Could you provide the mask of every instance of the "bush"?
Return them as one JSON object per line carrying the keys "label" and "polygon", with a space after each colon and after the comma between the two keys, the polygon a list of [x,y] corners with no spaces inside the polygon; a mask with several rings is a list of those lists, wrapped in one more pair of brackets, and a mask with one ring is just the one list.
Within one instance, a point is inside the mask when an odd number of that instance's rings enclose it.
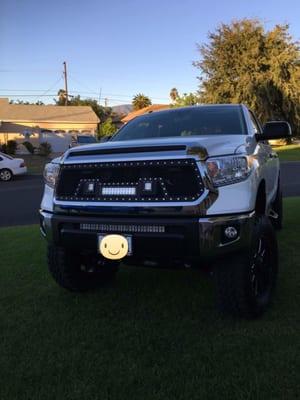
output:
{"label": "bush", "polygon": [[30,154],[34,154],[35,148],[29,141],[26,141],[21,144],[27,149]]}
{"label": "bush", "polygon": [[0,146],[0,151],[3,153],[7,154],[7,146],[5,143]]}
{"label": "bush", "polygon": [[46,142],[41,142],[43,143],[40,143],[39,147],[38,151],[39,149],[39,155],[46,157],[50,155],[52,151],[52,148],[50,143]]}
{"label": "bush", "polygon": [[6,150],[7,154],[9,154],[14,155],[16,151],[17,147],[17,142],[14,140],[9,140],[7,141]]}
{"label": "bush", "polygon": [[99,131],[100,135],[99,135],[101,139],[104,136],[111,136],[117,131],[117,127],[113,124],[112,118],[108,117],[101,125],[100,123],[100,129]]}

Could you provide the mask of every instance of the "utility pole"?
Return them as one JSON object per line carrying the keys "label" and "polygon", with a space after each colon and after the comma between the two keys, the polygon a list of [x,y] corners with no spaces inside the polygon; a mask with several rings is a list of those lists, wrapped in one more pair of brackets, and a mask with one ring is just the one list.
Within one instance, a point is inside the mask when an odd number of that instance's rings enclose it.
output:
{"label": "utility pole", "polygon": [[109,106],[108,105],[108,98],[105,98],[104,101],[105,107]]}
{"label": "utility pole", "polygon": [[63,73],[64,77],[65,87],[65,106],[69,105],[68,104],[68,91],[67,74],[67,66],[65,60],[63,63],[64,69]]}

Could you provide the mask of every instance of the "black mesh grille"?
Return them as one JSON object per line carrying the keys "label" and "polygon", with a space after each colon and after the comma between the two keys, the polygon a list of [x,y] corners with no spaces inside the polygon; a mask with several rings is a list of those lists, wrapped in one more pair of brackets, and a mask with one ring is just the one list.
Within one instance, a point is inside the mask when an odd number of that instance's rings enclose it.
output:
{"label": "black mesh grille", "polygon": [[103,201],[107,202],[128,201],[134,202],[141,201],[192,201],[197,199],[203,192],[203,184],[195,160],[191,159],[184,160],[159,160],[143,161],[96,163],[90,164],[80,164],[62,165],[56,191],[56,197],[58,200],[81,201]]}

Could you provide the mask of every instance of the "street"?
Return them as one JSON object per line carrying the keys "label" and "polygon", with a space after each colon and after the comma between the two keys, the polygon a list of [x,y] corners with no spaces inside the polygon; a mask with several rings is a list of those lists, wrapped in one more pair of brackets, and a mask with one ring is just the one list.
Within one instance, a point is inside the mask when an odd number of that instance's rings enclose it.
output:
{"label": "street", "polygon": [[41,175],[28,175],[26,176],[20,176],[9,182],[0,182],[0,226],[23,225],[38,223],[38,213],[43,191],[43,179]]}
{"label": "street", "polygon": [[[10,182],[0,182],[0,226],[23,225],[38,223],[38,211],[43,191],[43,178],[39,175],[26,175],[28,176],[19,177]],[[286,162],[281,164],[281,172],[283,193],[285,197],[292,196],[300,196],[300,162]]]}

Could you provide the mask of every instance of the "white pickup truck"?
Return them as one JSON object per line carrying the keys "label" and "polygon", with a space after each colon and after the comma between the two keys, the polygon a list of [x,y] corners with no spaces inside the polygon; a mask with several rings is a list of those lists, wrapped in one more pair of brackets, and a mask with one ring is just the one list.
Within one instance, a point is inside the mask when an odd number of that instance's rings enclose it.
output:
{"label": "white pickup truck", "polygon": [[261,315],[271,301],[277,276],[278,256],[275,228],[282,227],[282,195],[280,185],[280,167],[277,155],[268,144],[268,140],[291,136],[291,129],[287,122],[269,122],[262,128],[254,114],[245,105],[204,105],[166,110],[137,117],[119,130],[108,142],[70,149],[59,159],[54,160],[45,167],[45,189],[40,212],[41,231],[48,243],[48,263],[50,272],[59,285],[70,290],[85,290],[99,285],[114,275],[120,262],[138,265],[210,269],[215,280],[218,303],[222,310],[238,316],[253,318]]}

